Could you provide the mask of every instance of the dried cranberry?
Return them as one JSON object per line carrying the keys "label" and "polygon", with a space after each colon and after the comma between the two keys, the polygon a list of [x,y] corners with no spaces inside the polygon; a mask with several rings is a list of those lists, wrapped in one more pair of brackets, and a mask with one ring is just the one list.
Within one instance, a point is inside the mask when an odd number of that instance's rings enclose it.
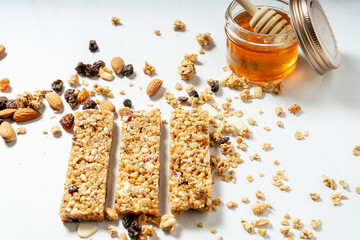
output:
{"label": "dried cranberry", "polygon": [[61,92],[63,89],[63,81],[59,79],[58,79],[52,83],[51,88],[56,92]]}
{"label": "dried cranberry", "polygon": [[68,131],[69,130],[71,129],[74,123],[74,119],[75,119],[73,114],[70,113],[65,115],[60,119],[60,123],[64,129]]}
{"label": "dried cranberry", "polygon": [[78,188],[74,185],[70,185],[72,186],[69,186],[68,190],[70,194],[71,193],[78,192]]}
{"label": "dried cranberry", "polygon": [[132,223],[136,221],[135,215],[127,215],[122,219],[122,223],[125,229],[129,229]]}
{"label": "dried cranberry", "polygon": [[218,144],[220,147],[220,145],[228,142],[230,138],[228,137],[223,137],[218,140]]}
{"label": "dried cranberry", "polygon": [[200,98],[199,97],[199,95],[197,91],[195,90],[193,90],[188,93],[190,97]]}
{"label": "dried cranberry", "polygon": [[83,110],[90,109],[95,109],[97,104],[96,103],[94,100],[88,99],[84,102],[83,109]]}
{"label": "dried cranberry", "polygon": [[125,65],[122,72],[126,77],[130,77],[133,73],[133,71],[134,73],[133,66],[132,64],[129,64]]}
{"label": "dried cranberry", "polygon": [[98,50],[98,46],[95,40],[90,40],[89,45],[89,50],[92,52],[94,52]]}
{"label": "dried cranberry", "polygon": [[0,110],[2,110],[6,108],[6,105],[8,101],[8,98],[4,96],[1,96],[0,99]]}
{"label": "dried cranberry", "polygon": [[215,93],[216,92],[219,90],[219,82],[220,81],[216,80],[214,81],[210,84],[211,90],[211,91]]}
{"label": "dried cranberry", "polygon": [[9,100],[6,104],[6,108],[9,109],[18,109],[18,107],[17,102],[13,99]]}
{"label": "dried cranberry", "polygon": [[123,104],[125,107],[132,108],[132,101],[129,99],[125,99],[123,102]]}

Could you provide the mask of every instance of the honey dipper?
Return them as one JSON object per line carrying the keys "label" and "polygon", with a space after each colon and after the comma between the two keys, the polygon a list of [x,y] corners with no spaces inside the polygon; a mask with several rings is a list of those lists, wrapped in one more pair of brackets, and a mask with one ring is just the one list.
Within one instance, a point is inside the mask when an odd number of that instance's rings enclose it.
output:
{"label": "honey dipper", "polygon": [[292,25],[288,24],[286,19],[282,19],[282,16],[276,12],[276,11],[265,6],[259,10],[248,0],[236,0],[252,17],[250,23],[250,27],[254,28],[254,32],[264,34],[279,34],[288,32],[292,31]]}

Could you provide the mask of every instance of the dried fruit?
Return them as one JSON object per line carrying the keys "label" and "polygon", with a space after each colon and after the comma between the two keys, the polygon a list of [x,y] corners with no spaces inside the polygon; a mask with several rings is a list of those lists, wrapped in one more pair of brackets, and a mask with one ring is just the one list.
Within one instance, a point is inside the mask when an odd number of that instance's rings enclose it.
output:
{"label": "dried fruit", "polygon": [[77,101],[78,103],[82,103],[86,101],[89,96],[89,92],[84,88],[78,93],[77,97]]}
{"label": "dried fruit", "polygon": [[0,110],[2,110],[6,108],[6,105],[8,101],[8,98],[4,96],[1,96],[0,99]]}
{"label": "dried fruit", "polygon": [[106,67],[102,67],[104,68],[100,68],[99,73],[100,77],[105,80],[110,81],[114,79],[113,72],[112,70]]}
{"label": "dried fruit", "polygon": [[136,219],[134,215],[127,215],[122,219],[122,223],[124,227],[124,228],[128,230],[132,224],[132,223],[136,221]]}
{"label": "dried fruit", "polygon": [[87,99],[84,103],[83,110],[90,109],[95,109],[97,104],[96,103],[94,100]]}
{"label": "dried fruit", "polygon": [[75,70],[76,70],[78,74],[85,74],[86,65],[82,62],[79,62],[76,67]]}
{"label": "dried fruit", "polygon": [[131,225],[129,229],[128,230],[128,234],[131,239],[138,239],[138,237],[140,234],[142,228],[141,225],[139,225],[135,220]]}
{"label": "dried fruit", "polygon": [[68,103],[72,109],[74,109],[78,106],[77,95],[75,89],[70,89],[66,90],[64,95],[65,99]]}
{"label": "dried fruit", "polygon": [[40,91],[40,92],[43,98],[45,98],[45,95],[50,92],[52,92],[52,90],[44,90]]}
{"label": "dried fruit", "polygon": [[133,73],[134,72],[133,69],[133,65],[131,64],[127,64],[129,65],[125,65],[123,69],[123,73],[126,77],[130,77]]}
{"label": "dried fruit", "polygon": [[190,97],[194,97],[199,98],[199,95],[197,91],[195,90],[193,90],[188,93]]}
{"label": "dried fruit", "polygon": [[161,88],[163,81],[159,79],[153,79],[153,80],[149,82],[146,92],[148,96],[152,96],[153,95]]}
{"label": "dried fruit", "polygon": [[101,60],[94,62],[93,65],[89,64],[85,64],[81,62],[78,63],[75,69],[79,75],[80,74],[85,75],[89,77],[96,76],[99,72],[100,68],[105,67],[105,63]]}
{"label": "dried fruit", "polygon": [[51,88],[56,92],[61,92],[63,89],[63,81],[59,79],[56,80],[52,83]]}
{"label": "dried fruit", "polygon": [[120,57],[116,57],[111,60],[111,66],[113,70],[116,74],[118,74],[123,71],[124,65],[124,60]]}
{"label": "dried fruit", "polygon": [[75,119],[74,115],[70,113],[71,114],[67,114],[62,117],[59,122],[60,122],[61,126],[67,131],[69,131],[72,127],[74,123],[74,119]]}
{"label": "dried fruit", "polygon": [[68,190],[69,188],[69,193],[71,193],[78,192],[78,188],[74,185],[73,185],[69,186]]}
{"label": "dried fruit", "polygon": [[0,135],[6,142],[10,142],[15,140],[16,138],[16,134],[13,128],[10,123],[6,122],[3,122],[0,126]]}
{"label": "dried fruit", "polygon": [[108,110],[114,113],[115,111],[115,107],[110,101],[106,100],[101,100],[99,106],[100,104],[100,109],[103,110]]}
{"label": "dried fruit", "polygon": [[98,46],[95,40],[90,40],[89,45],[89,50],[92,52],[94,52],[98,50]]}
{"label": "dried fruit", "polygon": [[56,110],[60,110],[62,107],[62,101],[60,97],[57,93],[53,92],[50,92],[46,94],[45,97],[51,107]]}
{"label": "dried fruit", "polygon": [[0,45],[0,57],[2,57],[2,56],[5,52],[5,47],[2,45]]}
{"label": "dried fruit", "polygon": [[216,80],[214,81],[210,84],[211,90],[211,91],[215,93],[216,92],[219,90],[219,82],[220,81]]}
{"label": "dried fruit", "polygon": [[3,119],[11,117],[17,110],[15,109],[3,109],[5,110],[0,110],[0,118],[4,118]]}
{"label": "dried fruit", "polygon": [[126,99],[123,101],[123,105],[126,107],[130,108],[131,110],[132,106],[132,101],[130,99]]}
{"label": "dried fruit", "polygon": [[6,104],[6,108],[9,109],[18,109],[18,107],[16,101],[13,99],[9,100]]}
{"label": "dried fruit", "polygon": [[229,137],[223,137],[218,140],[218,144],[220,147],[220,145],[228,142],[229,141]]}
{"label": "dried fruit", "polygon": [[10,80],[6,78],[5,78],[1,80],[0,83],[0,91],[4,92],[5,91],[8,89],[10,82]]}
{"label": "dried fruit", "polygon": [[30,108],[23,108],[16,111],[13,116],[13,120],[20,122],[25,121],[31,120],[36,118],[40,116],[41,114],[40,112],[34,109]]}
{"label": "dried fruit", "polygon": [[188,104],[188,97],[181,96],[183,97],[178,97],[178,101],[182,104]]}

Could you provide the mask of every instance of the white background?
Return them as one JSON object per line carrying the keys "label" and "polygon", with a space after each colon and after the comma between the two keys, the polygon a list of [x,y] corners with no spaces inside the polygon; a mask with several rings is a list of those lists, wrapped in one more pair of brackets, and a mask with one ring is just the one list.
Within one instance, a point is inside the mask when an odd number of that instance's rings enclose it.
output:
{"label": "white background", "polygon": [[[243,120],[251,116],[257,120],[259,126],[251,127],[253,138],[247,141],[249,148],[245,153],[237,149],[245,162],[236,169],[237,184],[217,181],[214,187],[214,197],[220,196],[225,204],[232,199],[240,204],[232,211],[222,204],[217,212],[201,213],[191,211],[177,216],[178,224],[171,236],[158,229],[156,239],[214,239],[221,235],[226,239],[262,239],[259,235],[246,233],[240,223],[241,218],[252,221],[257,218],[251,211],[250,206],[256,200],[254,192],[259,189],[265,193],[266,199],[275,208],[264,215],[272,221],[267,234],[268,239],[282,239],[279,229],[282,216],[287,212],[293,217],[300,217],[306,229],[312,230],[309,224],[310,219],[322,219],[323,225],[319,231],[313,231],[316,239],[358,239],[360,196],[354,192],[355,186],[360,186],[360,158],[352,155],[353,146],[360,144],[360,54],[358,29],[360,1],[321,1],[337,38],[342,57],[341,68],[322,76],[316,75],[301,55],[296,70],[286,81],[284,94],[280,96],[267,95],[262,99],[247,103],[235,99],[232,106],[235,110],[241,109],[244,113]],[[185,53],[197,53],[199,48],[194,36],[200,32],[210,32],[215,40],[215,47],[199,57],[200,63],[196,65],[197,77],[191,81],[200,92],[207,86],[205,79],[219,75],[225,62],[224,12],[230,1],[221,0],[185,1],[40,1],[2,1],[0,6],[0,43],[6,46],[7,55],[0,60],[0,78],[8,77],[11,81],[11,90],[3,95],[12,98],[25,91],[49,89],[52,81],[62,79],[68,89],[67,81],[78,61],[91,62],[101,59],[108,65],[113,57],[120,56],[127,62],[134,64],[136,75],[134,80],[117,77],[110,83],[101,79],[95,80],[86,79],[92,88],[93,83],[111,86],[115,95],[113,101],[118,109],[125,98],[131,98],[135,110],[148,109],[147,104],[153,104],[161,109],[163,119],[169,119],[171,109],[162,96],[166,88],[178,96],[186,95],[174,89],[176,81],[187,85],[177,74],[177,66]],[[15,143],[10,144],[0,141],[0,180],[1,184],[0,213],[0,239],[78,239],[76,232],[77,223],[62,224],[58,215],[72,136],[64,131],[59,138],[41,133],[59,122],[61,116],[72,111],[66,103],[63,110],[52,120],[49,116],[51,109],[46,102],[42,117],[34,121],[23,123],[13,123],[13,127],[25,126],[28,134],[19,136]],[[169,129],[167,124],[162,130],[160,214],[168,213],[167,192],[167,181]],[[112,206],[119,151],[120,122],[118,118],[115,123],[108,190],[108,206]],[[142,72],[145,60],[156,67],[156,77],[164,81],[163,89],[151,99],[144,94],[147,84],[151,78]],[[271,184],[271,177],[279,169],[285,169],[292,191],[282,192]],[[337,180],[343,179],[351,185],[346,191],[340,185],[335,192],[323,185],[321,174],[325,174]],[[285,109],[296,102],[304,109],[297,117],[286,111],[285,117],[280,119],[275,114],[275,107],[281,106]],[[93,239],[110,239],[106,229],[111,224],[118,226],[119,233],[124,231],[120,222],[93,223],[100,228]],[[240,92],[225,88],[216,94],[215,101],[222,104],[228,96],[234,98]],[[332,204],[330,195],[339,191],[350,197],[335,208]],[[186,23],[186,32],[174,32],[171,25],[177,18]],[[95,39],[101,51],[92,54],[88,49],[89,39]],[[296,140],[293,135],[296,131],[309,131],[309,137],[302,141]],[[323,199],[318,203],[310,200],[309,192],[318,192]],[[274,148],[268,152],[261,151],[261,144],[270,141]],[[113,26],[110,20],[114,16],[121,18],[122,26]],[[262,160],[250,162],[249,156],[258,152]],[[285,129],[277,128],[275,122],[282,119]],[[241,197],[249,197],[250,204],[241,204]],[[245,176],[254,175],[254,182],[248,183]],[[152,32],[158,28],[162,34],[159,38]],[[204,222],[204,228],[200,229],[195,226],[200,221]],[[299,231],[291,229],[294,236],[299,239]],[[209,231],[213,226],[219,232],[214,235]],[[118,95],[121,88],[126,91],[126,96]],[[270,126],[273,130],[266,132],[263,126]],[[281,162],[279,168],[273,164],[274,160]],[[266,174],[263,178],[258,177],[259,172]],[[265,112],[261,115],[257,112],[261,109]],[[128,86],[131,81],[135,87]]]}

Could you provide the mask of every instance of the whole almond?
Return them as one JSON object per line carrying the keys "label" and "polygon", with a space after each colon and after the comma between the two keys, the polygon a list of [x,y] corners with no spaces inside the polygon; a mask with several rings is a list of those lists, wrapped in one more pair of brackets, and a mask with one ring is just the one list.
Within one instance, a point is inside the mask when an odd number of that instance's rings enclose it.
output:
{"label": "whole almond", "polygon": [[0,58],[5,52],[5,47],[2,45],[0,45]]}
{"label": "whole almond", "polygon": [[0,126],[0,135],[6,142],[10,142],[15,140],[16,138],[16,134],[13,128],[10,123],[6,122],[3,122]]}
{"label": "whole almond", "polygon": [[163,81],[159,79],[153,79],[149,84],[146,91],[147,95],[150,96],[154,95],[157,91],[161,88]]}
{"label": "whole almond", "polygon": [[62,107],[62,101],[60,97],[57,93],[53,92],[48,92],[45,96],[46,99],[49,104],[52,108],[56,110],[60,110]]}
{"label": "whole almond", "polygon": [[3,109],[5,110],[1,110],[0,113],[0,118],[4,118],[2,119],[10,117],[18,110],[16,109]]}
{"label": "whole almond", "polygon": [[40,112],[31,108],[23,108],[16,111],[13,116],[13,120],[20,122],[31,120],[36,118],[40,116],[41,114]]}
{"label": "whole almond", "polygon": [[108,110],[114,113],[115,111],[115,107],[110,101],[106,100],[101,100],[99,106],[100,104],[100,109],[103,110]]}
{"label": "whole almond", "polygon": [[116,57],[111,60],[111,66],[114,72],[118,74],[123,71],[124,65],[124,60],[120,57]]}

